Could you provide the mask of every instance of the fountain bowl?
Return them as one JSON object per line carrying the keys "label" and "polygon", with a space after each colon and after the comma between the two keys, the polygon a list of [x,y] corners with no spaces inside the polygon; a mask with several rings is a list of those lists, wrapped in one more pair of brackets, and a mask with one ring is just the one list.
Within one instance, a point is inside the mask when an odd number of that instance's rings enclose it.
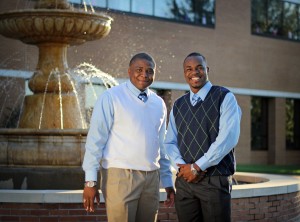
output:
{"label": "fountain bowl", "polygon": [[20,10],[5,12],[0,14],[0,34],[9,38],[17,39],[27,44],[29,44],[56,43],[74,45],[82,44],[82,43],[102,38],[110,33],[112,18],[106,15],[98,13],[90,13],[78,11],[61,9],[57,10],[41,9],[30,9],[28,10]]}

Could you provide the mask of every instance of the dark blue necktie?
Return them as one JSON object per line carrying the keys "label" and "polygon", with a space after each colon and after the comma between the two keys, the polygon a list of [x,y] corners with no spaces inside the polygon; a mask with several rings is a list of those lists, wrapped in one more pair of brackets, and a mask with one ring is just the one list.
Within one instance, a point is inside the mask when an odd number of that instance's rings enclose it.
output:
{"label": "dark blue necktie", "polygon": [[147,99],[147,94],[145,92],[141,92],[138,97],[139,99],[145,103],[146,102],[148,98]]}

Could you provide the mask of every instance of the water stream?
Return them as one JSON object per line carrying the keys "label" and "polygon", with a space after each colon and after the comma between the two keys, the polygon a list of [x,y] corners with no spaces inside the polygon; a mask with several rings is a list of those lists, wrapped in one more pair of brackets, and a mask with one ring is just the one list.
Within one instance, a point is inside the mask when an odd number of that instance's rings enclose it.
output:
{"label": "water stream", "polygon": [[[85,113],[82,112],[86,110],[85,104],[87,103],[90,106],[96,101],[101,93],[96,88],[102,85],[106,89],[119,84],[110,74],[105,73],[95,66],[91,64],[87,63],[83,63],[72,69],[67,72],[68,73],[62,74],[67,76],[71,84],[73,91],[68,93],[74,93],[79,112],[82,129],[86,129],[88,127],[87,122],[89,122],[89,117],[85,116]],[[21,114],[23,110],[23,102],[26,95],[24,94],[19,94],[17,98],[13,98],[9,93],[6,93],[3,99],[2,97],[3,104],[7,104],[8,102],[12,102],[13,104],[8,114],[7,112],[8,110],[3,111],[5,106],[0,107],[0,120],[5,119],[5,123],[1,126],[5,128],[10,128],[9,123],[13,120],[10,118],[17,118],[17,125],[14,127],[18,128],[20,116],[17,117],[13,114],[17,112]],[[38,129],[40,129],[43,121],[44,107],[45,102],[47,93],[48,85],[51,79],[55,78],[58,79],[58,92],[54,92],[59,95],[60,123],[60,129],[64,129],[63,120],[64,116],[63,103],[63,98],[62,96],[64,92],[62,92],[61,80],[62,76],[56,68],[50,74],[47,81],[43,98],[42,102],[42,106],[41,110],[39,114],[39,125]],[[13,87],[16,79],[12,78],[7,81],[4,81],[0,83],[2,91],[3,90]],[[84,91],[84,96],[80,95],[83,87]],[[89,101],[84,101],[87,97]],[[3,115],[7,116],[4,119]]]}

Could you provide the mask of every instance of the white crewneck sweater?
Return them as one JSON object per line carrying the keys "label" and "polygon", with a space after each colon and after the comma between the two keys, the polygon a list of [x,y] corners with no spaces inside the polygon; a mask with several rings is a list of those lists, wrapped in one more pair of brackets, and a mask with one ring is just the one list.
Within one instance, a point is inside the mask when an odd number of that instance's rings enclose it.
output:
{"label": "white crewneck sweater", "polygon": [[166,109],[163,100],[154,93],[149,90],[148,99],[146,103],[143,102],[136,97],[127,89],[125,84],[120,85],[122,86],[112,88],[109,92],[113,101],[114,113],[114,122],[105,148],[103,151],[102,166],[105,168],[115,167],[120,168],[149,171],[154,170],[159,168],[158,160],[160,156],[159,151],[159,132],[166,117]]}

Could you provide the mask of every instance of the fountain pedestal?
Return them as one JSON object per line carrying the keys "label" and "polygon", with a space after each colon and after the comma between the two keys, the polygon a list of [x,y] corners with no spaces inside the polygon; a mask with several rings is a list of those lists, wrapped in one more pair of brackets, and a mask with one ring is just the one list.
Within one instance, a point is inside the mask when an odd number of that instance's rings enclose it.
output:
{"label": "fountain pedestal", "polygon": [[35,93],[49,93],[70,92],[74,91],[74,87],[72,85],[73,80],[68,73],[67,54],[67,44],[59,43],[47,43],[38,45],[39,51],[39,58],[36,70],[33,75],[29,82],[29,88]]}
{"label": "fountain pedestal", "polygon": [[79,129],[86,128],[86,124],[83,117],[82,118],[82,113],[79,107],[76,95],[74,93],[50,94],[36,94],[25,97],[24,106],[24,110],[21,117],[19,125],[20,128],[50,129]]}
{"label": "fountain pedestal", "polygon": [[26,96],[24,102],[24,109],[21,116],[19,126],[21,128],[53,129],[57,128],[64,129],[86,128],[86,124],[83,116],[84,110],[82,110],[76,94],[73,92],[76,90],[74,84],[72,86],[73,81],[72,77],[68,74],[68,66],[66,57],[67,53],[67,44],[59,43],[46,43],[38,45],[39,49],[39,59],[35,73],[29,82],[29,88],[35,93],[34,95]]}

